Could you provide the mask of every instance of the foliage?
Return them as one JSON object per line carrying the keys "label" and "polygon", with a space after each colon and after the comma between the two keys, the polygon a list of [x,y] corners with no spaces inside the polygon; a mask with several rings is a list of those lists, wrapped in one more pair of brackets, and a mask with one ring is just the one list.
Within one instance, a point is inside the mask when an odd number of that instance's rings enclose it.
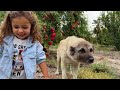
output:
{"label": "foliage", "polygon": [[0,11],[0,24],[2,22],[5,14],[5,11]]}
{"label": "foliage", "polygon": [[107,45],[111,45],[115,46],[117,50],[120,50],[120,41],[119,43],[120,39],[120,21],[119,23],[120,19],[120,11],[107,11],[109,12],[104,12],[100,15],[102,16],[98,18],[95,23],[96,25],[96,27],[94,29],[94,33],[96,34],[97,42],[100,44]]}
{"label": "foliage", "polygon": [[[50,11],[38,11],[35,13],[37,13],[39,20],[41,27],[42,25],[41,29],[43,37],[43,42],[46,47],[48,47],[56,43],[58,39],[59,42],[61,38],[60,34],[57,33],[60,33],[60,17],[59,19],[60,15],[58,12]],[[54,40],[57,39],[56,41]]]}
{"label": "foliage", "polygon": [[69,36],[73,36],[72,35],[80,37],[85,38],[85,39],[90,41],[91,39],[91,35],[87,28],[87,20],[85,16],[84,17],[84,12],[82,11],[36,11],[37,15],[38,15],[39,21],[41,28],[41,30],[40,30],[42,33],[44,46],[49,49],[50,46],[54,45],[59,43],[60,41],[61,40]]}

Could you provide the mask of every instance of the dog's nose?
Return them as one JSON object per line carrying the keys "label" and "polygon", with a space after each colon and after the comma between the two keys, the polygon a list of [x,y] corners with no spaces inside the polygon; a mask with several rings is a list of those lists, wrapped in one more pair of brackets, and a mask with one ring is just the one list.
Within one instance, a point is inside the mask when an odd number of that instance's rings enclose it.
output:
{"label": "dog's nose", "polygon": [[89,57],[89,63],[93,63],[94,59],[92,56],[90,59]]}

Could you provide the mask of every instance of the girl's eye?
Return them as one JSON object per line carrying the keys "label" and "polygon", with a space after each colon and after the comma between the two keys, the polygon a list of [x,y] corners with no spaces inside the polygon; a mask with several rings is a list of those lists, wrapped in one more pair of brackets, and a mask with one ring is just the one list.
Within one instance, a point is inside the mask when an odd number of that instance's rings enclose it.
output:
{"label": "girl's eye", "polygon": [[26,26],[21,26],[21,27],[17,25],[13,26],[13,28],[17,29],[21,28],[22,29],[28,29],[30,27]]}
{"label": "girl's eye", "polygon": [[28,29],[28,27],[24,26],[25,27],[21,27],[24,29]]}
{"label": "girl's eye", "polygon": [[14,26],[15,29],[18,29],[20,27],[18,26]]}

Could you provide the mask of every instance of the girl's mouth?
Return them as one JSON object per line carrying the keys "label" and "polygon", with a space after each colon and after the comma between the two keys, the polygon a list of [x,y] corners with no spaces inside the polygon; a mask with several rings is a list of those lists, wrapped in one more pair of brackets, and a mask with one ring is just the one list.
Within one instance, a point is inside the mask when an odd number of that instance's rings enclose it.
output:
{"label": "girl's mouth", "polygon": [[25,34],[18,34],[18,36],[23,37],[21,36],[25,36]]}

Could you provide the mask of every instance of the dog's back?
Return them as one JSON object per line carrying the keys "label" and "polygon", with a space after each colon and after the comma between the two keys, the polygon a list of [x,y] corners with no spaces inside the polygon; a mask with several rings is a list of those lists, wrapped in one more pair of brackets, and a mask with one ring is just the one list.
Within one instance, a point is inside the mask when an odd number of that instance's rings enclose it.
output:
{"label": "dog's back", "polygon": [[[85,39],[76,37],[77,36],[70,36],[65,39],[61,40],[57,50],[57,53],[58,55],[67,54],[68,51],[69,53],[69,47],[71,46],[75,46],[76,44],[77,43],[81,41],[85,41]],[[66,51],[67,51],[67,52],[66,53]]]}

